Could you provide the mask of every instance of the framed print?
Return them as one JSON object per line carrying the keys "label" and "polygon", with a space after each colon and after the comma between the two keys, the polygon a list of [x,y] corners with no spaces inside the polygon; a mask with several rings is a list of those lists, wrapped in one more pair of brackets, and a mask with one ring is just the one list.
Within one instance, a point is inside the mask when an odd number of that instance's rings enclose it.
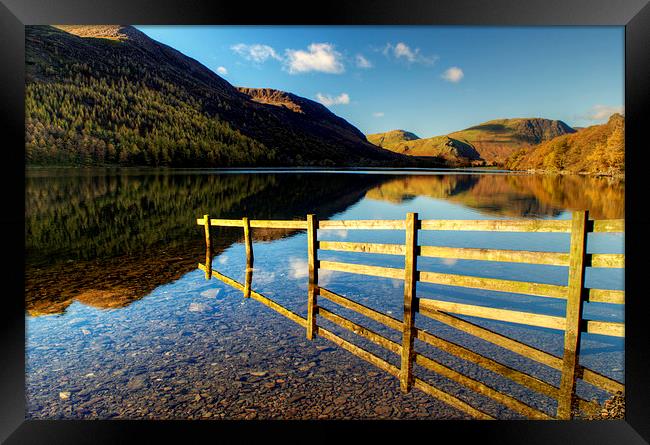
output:
{"label": "framed print", "polygon": [[271,434],[303,443],[316,434],[338,439],[358,429],[403,440],[414,434],[450,433],[459,439],[503,442],[648,443],[647,329],[643,281],[647,242],[641,135],[647,121],[650,7],[645,0],[545,2],[334,2],[309,11],[303,5],[148,2],[2,1],[1,12],[3,126],[7,167],[4,174],[5,296],[2,439],[12,443],[107,443],[140,440],[154,432],[183,440],[203,434]]}

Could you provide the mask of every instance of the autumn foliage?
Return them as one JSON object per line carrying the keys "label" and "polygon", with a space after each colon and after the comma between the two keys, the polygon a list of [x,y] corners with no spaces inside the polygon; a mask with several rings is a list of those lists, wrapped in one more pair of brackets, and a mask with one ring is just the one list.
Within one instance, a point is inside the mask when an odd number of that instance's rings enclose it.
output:
{"label": "autumn foliage", "polygon": [[625,152],[624,117],[619,114],[613,114],[605,124],[588,127],[576,133],[560,136],[534,147],[525,148],[514,153],[505,163],[506,167],[515,170],[541,170],[551,172],[586,173],[596,174],[617,175],[623,174],[625,169]]}

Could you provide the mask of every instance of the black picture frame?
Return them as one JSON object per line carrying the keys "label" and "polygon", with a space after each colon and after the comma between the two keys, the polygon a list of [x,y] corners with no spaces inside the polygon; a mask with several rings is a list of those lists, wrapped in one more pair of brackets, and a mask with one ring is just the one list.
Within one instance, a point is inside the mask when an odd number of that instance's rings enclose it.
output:
{"label": "black picture frame", "polygon": [[[644,212],[644,162],[647,149],[642,138],[648,123],[650,87],[650,5],[647,0],[445,0],[357,1],[353,3],[329,0],[318,4],[281,2],[227,2],[220,0],[110,0],[0,0],[0,108],[4,164],[0,178],[3,198],[0,222],[5,263],[2,271],[5,278],[1,329],[2,359],[0,366],[0,440],[13,444],[36,443],[110,443],[151,442],[155,435],[191,443],[204,433],[212,440],[248,439],[253,432],[288,442],[307,442],[316,438],[345,439],[353,429],[363,430],[365,442],[377,438],[404,440],[453,440],[455,444],[475,439],[481,443],[572,444],[641,444],[650,442],[649,384],[645,373],[650,364],[648,350],[647,296],[643,291],[649,221]],[[576,421],[554,422],[523,421],[475,422],[447,421],[417,422],[327,422],[131,421],[25,421],[25,392],[24,221],[24,144],[24,24],[97,24],[101,23],[149,24],[314,25],[486,25],[493,26],[608,25],[625,26],[626,201],[626,349],[625,354],[626,412],[625,421]],[[227,439],[225,432],[235,434]]]}

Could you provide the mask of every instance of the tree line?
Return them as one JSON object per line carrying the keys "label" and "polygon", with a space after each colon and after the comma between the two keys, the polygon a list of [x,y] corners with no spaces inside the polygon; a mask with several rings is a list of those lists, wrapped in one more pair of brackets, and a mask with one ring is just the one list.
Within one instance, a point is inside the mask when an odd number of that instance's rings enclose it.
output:
{"label": "tree line", "polygon": [[68,66],[64,77],[56,76],[54,81],[28,83],[26,87],[26,160],[28,164],[49,165],[141,165],[186,167],[193,166],[231,166],[272,163],[276,157],[276,151],[230,127],[228,123],[203,112],[201,103],[169,82],[146,74],[138,81],[134,81],[122,66],[115,67],[115,77],[98,76],[89,65],[76,63]]}

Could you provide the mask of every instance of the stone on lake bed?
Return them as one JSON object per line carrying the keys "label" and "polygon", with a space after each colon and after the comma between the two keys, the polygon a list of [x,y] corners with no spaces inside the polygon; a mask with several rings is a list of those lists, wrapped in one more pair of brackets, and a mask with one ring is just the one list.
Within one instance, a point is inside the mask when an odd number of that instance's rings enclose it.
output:
{"label": "stone on lake bed", "polygon": [[219,295],[220,289],[216,288],[213,289],[209,289],[202,292],[200,294],[201,297],[210,298],[214,298]]}
{"label": "stone on lake bed", "polygon": [[62,400],[66,400],[70,398],[71,393],[68,391],[62,391],[64,392],[59,392],[59,398]]}
{"label": "stone on lake bed", "polygon": [[130,379],[126,386],[128,389],[132,390],[136,390],[144,388],[146,386],[144,377],[140,376],[133,377],[135,378]]}
{"label": "stone on lake bed", "polygon": [[288,404],[289,403],[294,403],[306,397],[305,394],[297,394],[287,399]]}
{"label": "stone on lake bed", "polygon": [[316,362],[309,362],[308,364],[301,366],[298,368],[299,370],[304,372],[309,370],[314,367],[318,365],[317,364]]}
{"label": "stone on lake bed", "polygon": [[190,304],[188,310],[191,312],[203,312],[208,310],[209,308],[208,304],[194,302]]}
{"label": "stone on lake bed", "polygon": [[259,377],[263,377],[269,374],[268,373],[267,371],[250,371],[249,374],[253,376]]}

